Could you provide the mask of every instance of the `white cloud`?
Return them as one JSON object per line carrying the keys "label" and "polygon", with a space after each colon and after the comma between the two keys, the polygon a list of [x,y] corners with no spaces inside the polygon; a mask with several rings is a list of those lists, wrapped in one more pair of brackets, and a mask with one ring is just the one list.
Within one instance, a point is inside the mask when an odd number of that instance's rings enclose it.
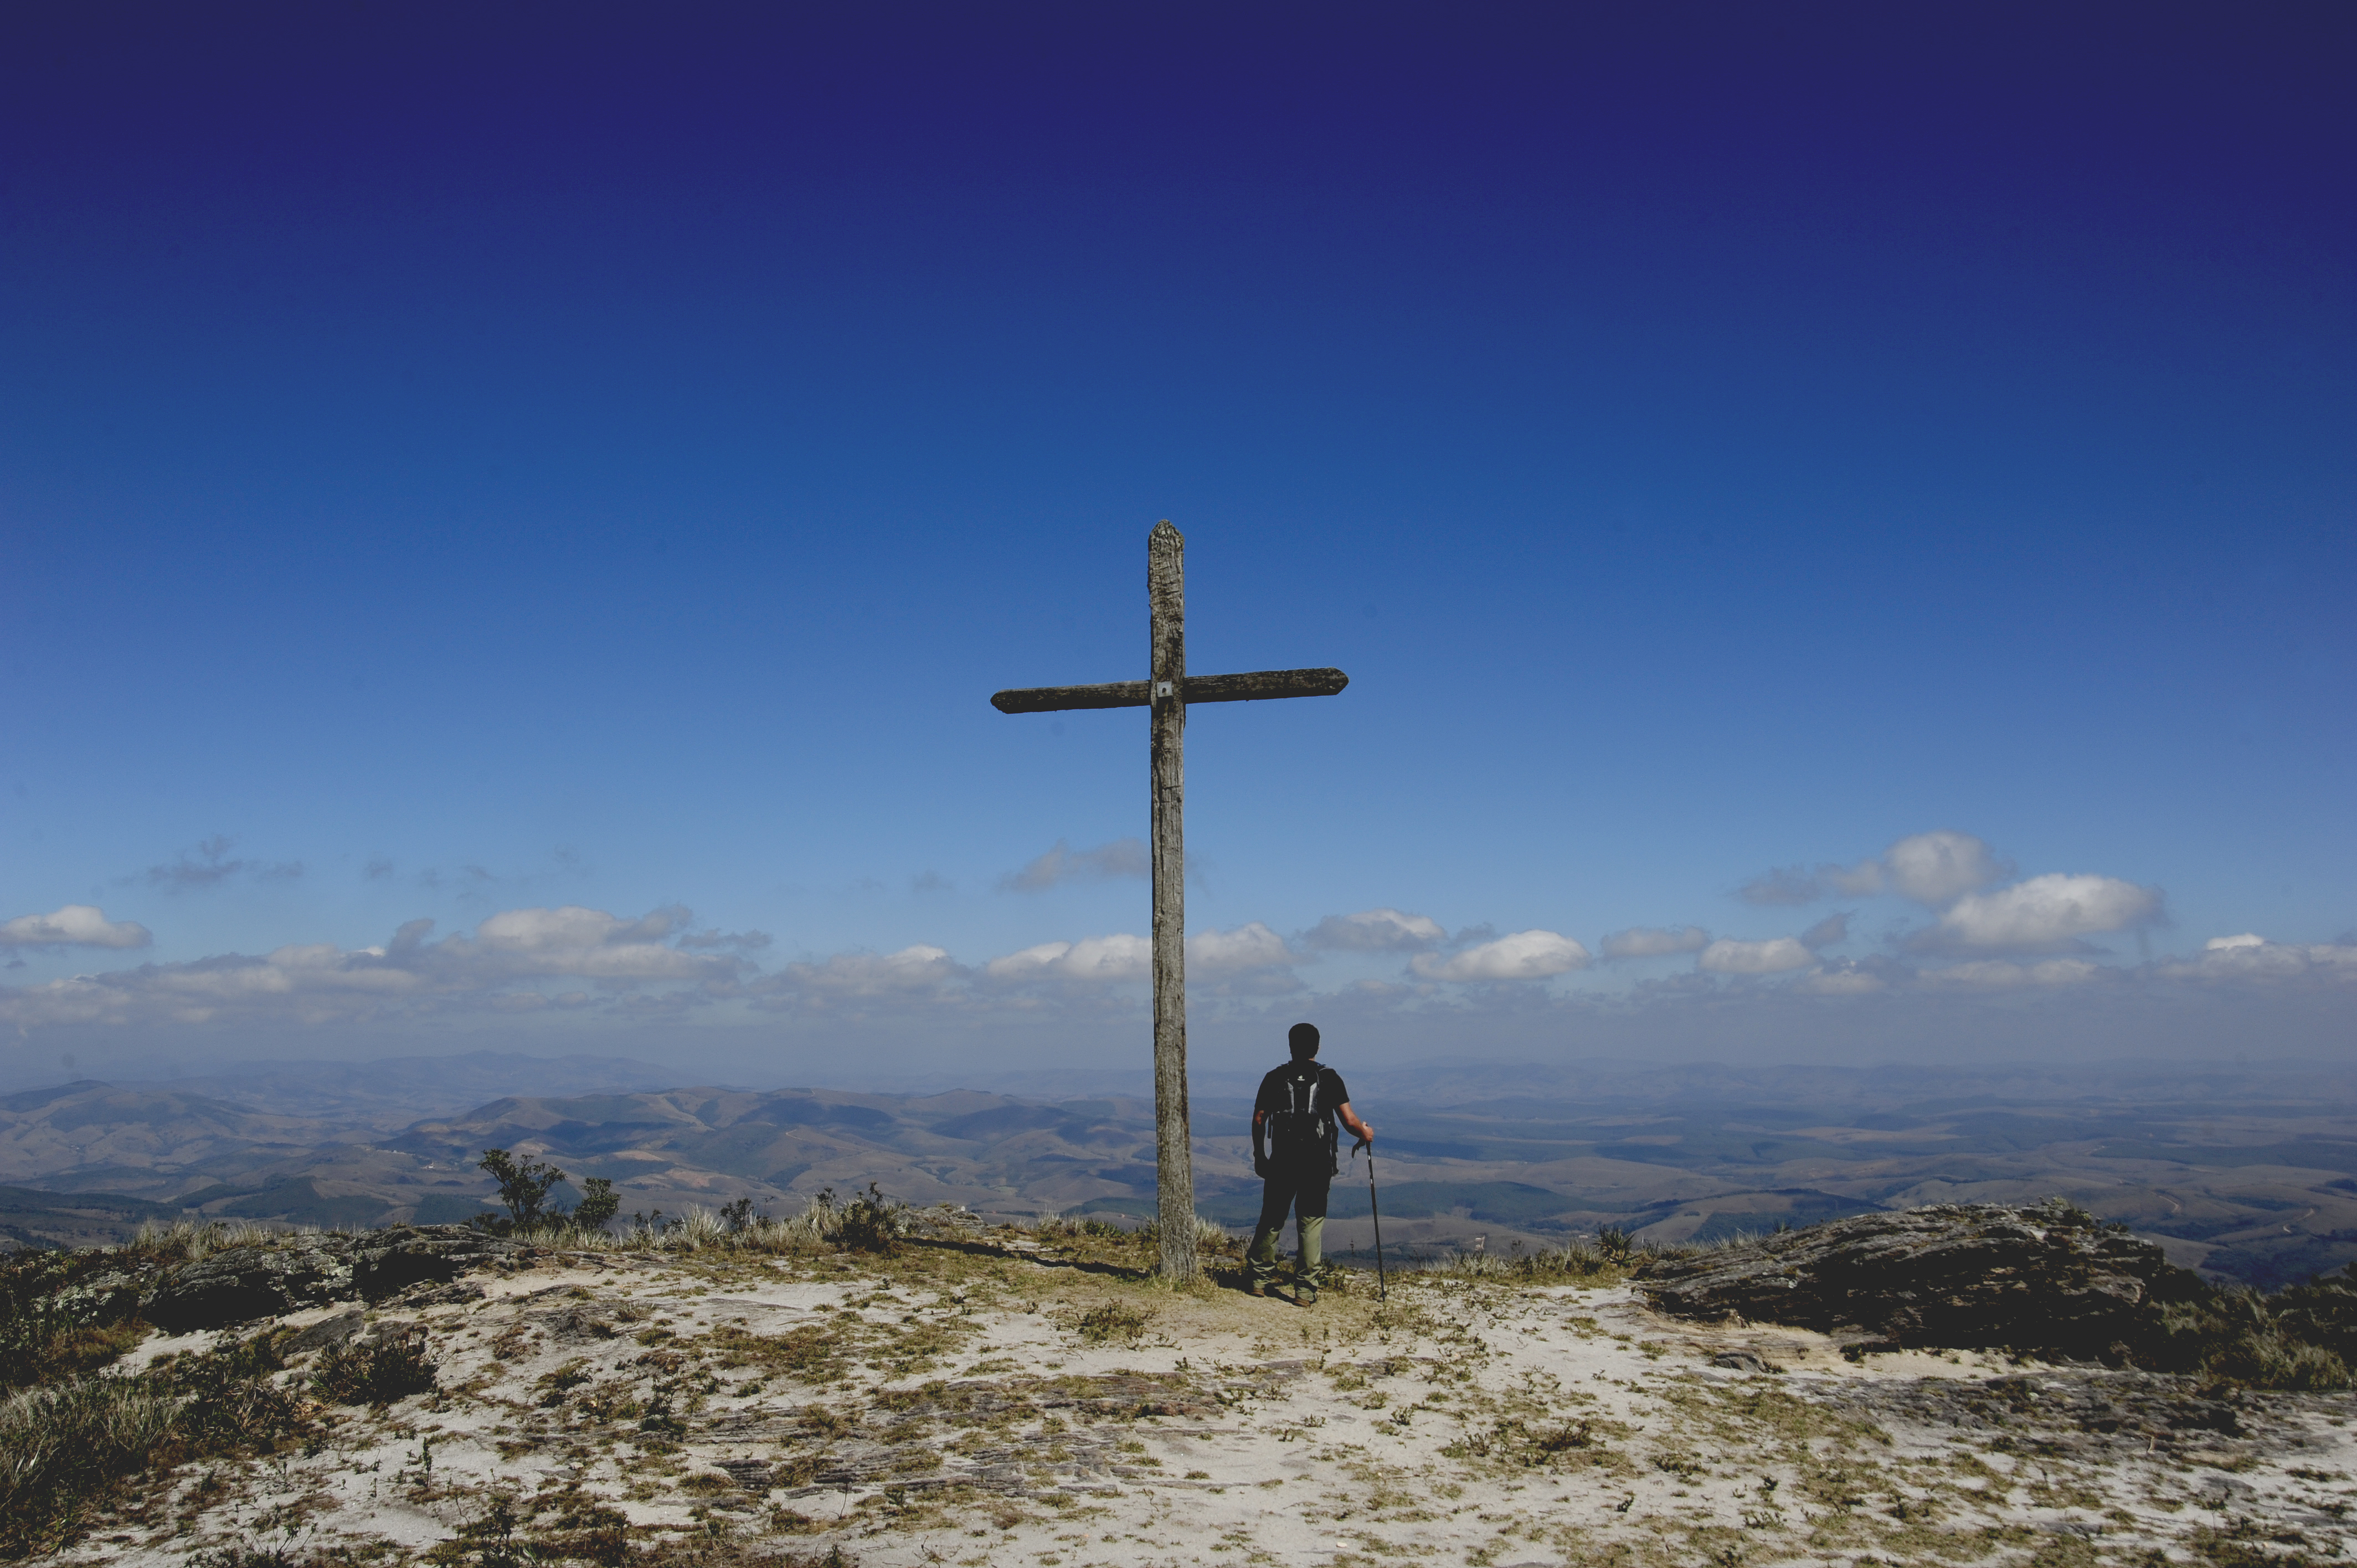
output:
{"label": "white cloud", "polygon": [[2305,979],[2357,982],[2357,943],[2291,944],[2272,942],[2249,932],[2242,935],[2209,940],[2201,952],[2187,960],[2166,961],[2153,966],[2155,974],[2172,980],[2276,983]]}
{"label": "white cloud", "polygon": [[1328,916],[1301,938],[1306,947],[1346,950],[1418,950],[1441,944],[1446,934],[1438,924],[1428,918],[1383,907],[1346,916]]}
{"label": "white cloud", "polygon": [[985,972],[995,979],[1014,980],[1028,978],[1046,971],[1071,950],[1072,944],[1065,940],[1037,945],[989,961],[985,966]]}
{"label": "white cloud", "polygon": [[1076,942],[1050,941],[993,961],[985,967],[992,978],[1003,981],[1049,979],[1091,983],[1124,982],[1149,978],[1152,972],[1151,946],[1146,938],[1125,934],[1087,938]]}
{"label": "white cloud", "polygon": [[1041,891],[1067,882],[1123,877],[1147,878],[1152,869],[1147,850],[1142,840],[1131,836],[1092,848],[1075,851],[1062,839],[1017,871],[1002,875],[997,883],[1002,891]]}
{"label": "white cloud", "polygon": [[1710,943],[1709,933],[1697,927],[1690,926],[1681,929],[1631,928],[1611,933],[1603,939],[1601,949],[1604,957],[1610,960],[1645,958],[1699,951]]}
{"label": "white cloud", "polygon": [[1879,861],[1869,859],[1847,868],[1834,865],[1821,866],[1819,875],[1826,893],[1849,897],[1869,897],[1883,891],[1887,875],[1884,865]]}
{"label": "white cloud", "polygon": [[2105,973],[2104,967],[2085,959],[2055,959],[2027,965],[2006,961],[1977,961],[1920,972],[1920,978],[1927,983],[1992,990],[2075,985],[2096,980]]}
{"label": "white cloud", "polygon": [[1283,940],[1265,923],[1253,922],[1231,931],[1204,930],[1189,937],[1185,945],[1189,976],[1247,972],[1289,965],[1295,959]]}
{"label": "white cloud", "polygon": [[1798,990],[1819,995],[1848,995],[1862,994],[1887,989],[1887,982],[1879,975],[1867,970],[1846,966],[1826,966],[1793,983]]}
{"label": "white cloud", "polygon": [[1936,925],[1918,937],[1916,946],[1930,949],[2050,950],[2072,947],[2084,936],[2118,931],[2158,921],[2163,899],[2158,891],[2117,879],[2092,875],[2046,874],[1990,893],[1964,895],[1942,914]]}
{"label": "white cloud", "polygon": [[1576,940],[1548,930],[1530,929],[1482,943],[1444,959],[1434,954],[1420,954],[1410,961],[1413,972],[1424,979],[1468,982],[1543,979],[1586,967],[1590,961],[1587,950]]}
{"label": "white cloud", "polygon": [[1747,941],[1721,939],[1702,949],[1697,966],[1705,972],[1750,975],[1781,972],[1816,966],[1816,955],[1796,940],[1787,937],[1758,941]]}
{"label": "white cloud", "polygon": [[700,932],[685,933],[677,938],[675,945],[683,950],[713,951],[723,950],[748,954],[771,947],[774,940],[770,934],[757,930],[735,933],[724,932],[715,928]]}
{"label": "white cloud", "polygon": [[685,909],[662,908],[633,920],[583,906],[511,909],[490,916],[479,923],[472,939],[453,936],[437,947],[453,959],[507,973],[544,973],[619,980],[688,979],[707,972],[710,961],[664,944],[664,940],[687,921]]}
{"label": "white cloud", "polygon": [[1087,938],[1074,943],[1059,965],[1069,977],[1102,981],[1123,981],[1150,978],[1152,971],[1151,946],[1146,939],[1130,934]]}
{"label": "white cloud", "polygon": [[2008,874],[2007,865],[1976,836],[1950,830],[1936,830],[1897,840],[1878,858],[1862,861],[1854,865],[1821,865],[1813,872],[1801,866],[1778,867],[1753,879],[1738,889],[1738,897],[1757,906],[1798,906],[1835,896],[1867,897],[1889,891],[1935,908],[1964,893],[1985,886]]}
{"label": "white cloud", "polygon": [[453,1010],[515,1008],[516,984],[553,976],[590,981],[610,995],[669,983],[698,1000],[726,993],[744,966],[738,958],[685,953],[662,940],[686,920],[686,910],[666,908],[636,919],[573,907],[504,911],[484,920],[474,933],[427,941],[431,920],[409,921],[386,945],[346,950],[329,943],[289,944],[261,957],[230,954],[81,977],[0,993],[0,1018],[25,1026],[60,1023],[206,1022],[274,1018],[308,1025]]}
{"label": "white cloud", "polygon": [[69,904],[48,915],[23,915],[0,925],[0,948],[81,946],[121,950],[150,946],[153,937],[145,927],[131,921],[109,922],[98,907]]}
{"label": "white cloud", "polygon": [[956,977],[959,969],[942,948],[920,943],[888,954],[846,953],[834,955],[820,962],[787,964],[785,973],[792,982],[812,989],[866,997],[932,990]]}
{"label": "white cloud", "polygon": [[1895,891],[1917,902],[1935,907],[1996,881],[2006,874],[2006,868],[1985,842],[1973,835],[1947,830],[1938,830],[1900,839],[1887,850],[1881,860]]}

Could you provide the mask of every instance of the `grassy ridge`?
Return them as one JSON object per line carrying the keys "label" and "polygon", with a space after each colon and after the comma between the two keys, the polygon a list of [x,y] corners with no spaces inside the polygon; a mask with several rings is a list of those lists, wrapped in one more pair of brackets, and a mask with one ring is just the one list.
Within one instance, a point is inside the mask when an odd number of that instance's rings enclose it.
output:
{"label": "grassy ridge", "polygon": [[[276,1246],[280,1237],[246,1229],[177,1226],[118,1249],[15,1255],[0,1267],[0,1559],[47,1552],[72,1540],[136,1478],[202,1458],[270,1454],[312,1439],[327,1404],[387,1402],[436,1386],[422,1337],[332,1347],[305,1369],[287,1365],[287,1330],[270,1329],[129,1375],[98,1373],[150,1332],[135,1315],[140,1292],[176,1264],[214,1251]],[[2160,1308],[2155,1335],[2136,1351],[2138,1364],[2222,1385],[2307,1391],[2348,1388],[2357,1354],[2357,1282],[2343,1274],[2267,1294],[2190,1283],[2184,1297]],[[521,1238],[560,1249],[726,1262],[730,1254],[837,1254],[826,1268],[856,1267],[882,1279],[974,1267],[977,1249],[1001,1256],[969,1217],[912,1211],[873,1192],[845,1204],[819,1203],[787,1219],[694,1213],[683,1220],[608,1232],[554,1228]],[[1619,1282],[1645,1252],[1614,1231],[1594,1240],[1513,1255],[1460,1255],[1441,1260],[1438,1272],[1506,1291]],[[1024,1245],[1047,1247],[1060,1262],[1142,1286],[1152,1281],[1159,1252],[1154,1233],[1097,1219],[1049,1218],[1031,1228]],[[1135,1338],[1147,1316],[1110,1310],[1077,1321],[1082,1338]],[[1216,1284],[1241,1279],[1239,1247],[1214,1227],[1202,1234]]]}

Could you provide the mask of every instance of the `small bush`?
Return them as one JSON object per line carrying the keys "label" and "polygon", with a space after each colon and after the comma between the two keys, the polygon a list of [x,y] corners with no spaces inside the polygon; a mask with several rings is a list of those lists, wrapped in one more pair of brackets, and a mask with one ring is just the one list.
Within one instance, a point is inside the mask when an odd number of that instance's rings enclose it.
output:
{"label": "small bush", "polygon": [[282,1548],[261,1548],[241,1545],[232,1545],[193,1553],[187,1559],[185,1568],[304,1568],[304,1561]]}
{"label": "small bush", "polygon": [[833,1236],[837,1246],[845,1250],[879,1253],[892,1252],[905,1228],[907,1206],[882,1195],[878,1184],[871,1181],[866,1194],[856,1197],[841,1209]]}
{"label": "small bush", "polygon": [[531,1541],[540,1560],[579,1560],[599,1564],[601,1568],[619,1568],[629,1557],[627,1517],[619,1510],[576,1493],[562,1498],[556,1503],[557,1516],[553,1529],[543,1528]]}
{"label": "small bush", "polygon": [[582,1198],[568,1217],[576,1229],[602,1231],[619,1212],[619,1197],[615,1192],[610,1178],[590,1177],[585,1180]]}
{"label": "small bush", "polygon": [[184,1357],[148,1377],[182,1402],[174,1428],[187,1456],[239,1453],[268,1453],[303,1428],[298,1400],[271,1380],[284,1366],[274,1334],[264,1333],[199,1356]]}
{"label": "small bush", "polygon": [[322,1357],[311,1382],[323,1398],[339,1404],[386,1405],[412,1394],[432,1391],[436,1386],[436,1366],[426,1359],[426,1343],[421,1333],[365,1345],[350,1343],[330,1348]]}
{"label": "small bush", "polygon": [[2162,1305],[2159,1331],[2149,1343],[2135,1348],[2134,1359],[2154,1369],[2192,1372],[2266,1390],[2330,1391],[2351,1387],[2351,1373],[2343,1356],[2330,1345],[2314,1343],[2302,1330],[2316,1331],[2310,1303],[2289,1293],[2271,1300],[2246,1290],[2228,1289]]}
{"label": "small bush", "polygon": [[512,1498],[503,1495],[492,1497],[482,1514],[460,1526],[456,1537],[439,1543],[428,1552],[426,1561],[442,1566],[473,1563],[479,1568],[522,1568],[537,1556],[527,1543],[516,1541],[517,1529],[530,1519],[530,1512],[519,1513]]}
{"label": "small bush", "polygon": [[1510,1267],[1514,1276],[1539,1283],[1578,1281],[1611,1282],[1625,1273],[1628,1254],[1624,1251],[1616,1256],[1602,1250],[1573,1245],[1544,1249],[1512,1261]]}
{"label": "small bush", "polygon": [[142,1468],[172,1434],[179,1405],[140,1380],[87,1379],[59,1386],[20,1392],[0,1406],[0,1554],[14,1559],[59,1545],[74,1535],[87,1500],[123,1476]]}
{"label": "small bush", "polygon": [[142,1224],[124,1251],[149,1262],[168,1263],[198,1261],[211,1252],[235,1247],[276,1245],[291,1233],[245,1219],[192,1221],[184,1219],[160,1225],[151,1220]]}
{"label": "small bush", "polygon": [[[1244,1244],[1232,1236],[1224,1226],[1198,1213],[1193,1219],[1193,1229],[1198,1254],[1203,1256],[1242,1258]],[[1082,1234],[1125,1236],[1132,1234],[1119,1226],[1102,1220],[1092,1219],[1075,1222],[1065,1222],[1070,1230]],[[1140,1238],[1159,1244],[1160,1228],[1158,1221],[1150,1221],[1134,1232]]]}
{"label": "small bush", "polygon": [[145,1336],[145,1326],[135,1316],[141,1273],[135,1262],[111,1251],[25,1251],[0,1261],[0,1391],[71,1379],[111,1363]]}
{"label": "small bush", "polygon": [[552,1164],[527,1158],[519,1162],[504,1148],[486,1148],[477,1165],[490,1176],[499,1187],[500,1199],[508,1210],[508,1217],[479,1216],[468,1222],[477,1228],[500,1236],[531,1230],[543,1227],[557,1217],[547,1208],[548,1198],[556,1187],[566,1180],[565,1173]]}
{"label": "small bush", "polygon": [[1133,1343],[1141,1337],[1151,1320],[1151,1314],[1137,1307],[1121,1303],[1111,1303],[1092,1308],[1081,1315],[1075,1322],[1076,1330],[1083,1340],[1090,1343],[1103,1343],[1115,1340]]}
{"label": "small bush", "polygon": [[2278,1329],[2305,1342],[2330,1350],[2345,1363],[2357,1362],[2357,1280],[2348,1269],[2338,1273],[2284,1289],[2268,1300],[2274,1321]]}
{"label": "small bush", "polygon": [[85,1378],[49,1388],[24,1391],[0,1404],[0,1557],[13,1558],[52,1549],[74,1538],[91,1504],[123,1477],[153,1466],[205,1456],[270,1452],[302,1429],[299,1405],[269,1377],[283,1367],[271,1337],[264,1334],[136,1377]]}

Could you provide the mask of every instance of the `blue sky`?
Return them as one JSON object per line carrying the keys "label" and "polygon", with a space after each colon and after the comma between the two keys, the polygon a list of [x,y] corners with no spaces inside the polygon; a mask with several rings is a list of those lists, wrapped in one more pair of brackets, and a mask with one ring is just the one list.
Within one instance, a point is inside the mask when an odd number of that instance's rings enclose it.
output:
{"label": "blue sky", "polygon": [[993,689],[1143,674],[1145,532],[1167,515],[1188,534],[1191,668],[1344,667],[1340,698],[1200,711],[1188,736],[1200,1057],[1256,1060],[1297,1015],[1329,1018],[1371,1056],[1684,1053],[1781,1060],[2136,1051],[2305,1056],[2346,1048],[2357,989],[2352,501],[2357,501],[2357,22],[2344,7],[16,7],[0,47],[0,919],[10,1078],[482,1044],[648,1053],[747,1079],[1141,1058],[1144,784],[1142,714],[998,715]]}

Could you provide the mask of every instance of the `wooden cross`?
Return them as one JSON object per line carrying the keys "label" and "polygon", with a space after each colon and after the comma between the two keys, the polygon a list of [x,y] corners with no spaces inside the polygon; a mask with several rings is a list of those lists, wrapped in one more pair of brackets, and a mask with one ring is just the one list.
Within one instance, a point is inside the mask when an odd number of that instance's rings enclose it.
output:
{"label": "wooden cross", "polygon": [[1337,694],[1349,683],[1340,669],[1291,670],[1190,678],[1186,674],[1184,649],[1183,536],[1165,519],[1149,534],[1150,680],[998,692],[990,701],[1005,714],[1141,706],[1152,708],[1150,741],[1152,934],[1158,1228],[1162,1274],[1184,1280],[1198,1273],[1187,1078],[1184,972],[1183,734],[1187,704]]}

